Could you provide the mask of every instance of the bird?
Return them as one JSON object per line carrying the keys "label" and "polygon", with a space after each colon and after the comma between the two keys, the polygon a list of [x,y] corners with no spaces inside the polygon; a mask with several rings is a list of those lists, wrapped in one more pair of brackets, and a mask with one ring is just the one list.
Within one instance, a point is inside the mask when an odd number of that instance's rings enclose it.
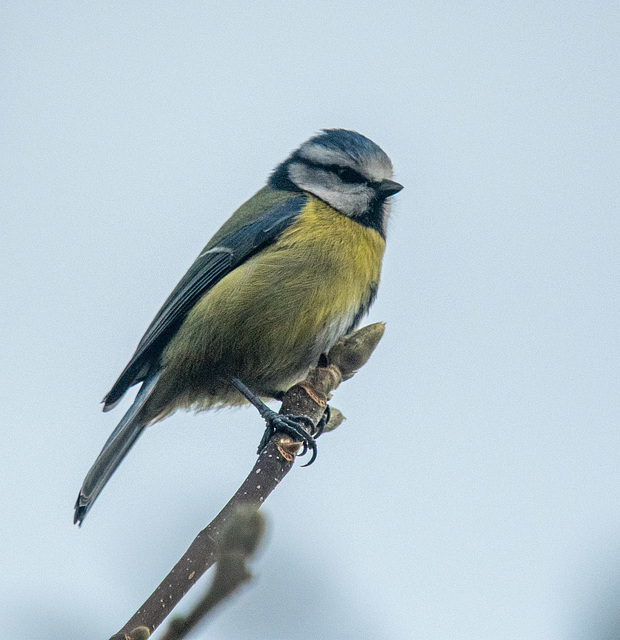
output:
{"label": "bird", "polygon": [[104,412],[113,409],[131,386],[141,384],[135,399],[103,447],[84,480],[74,508],[74,523],[81,525],[98,495],[145,428],[180,409],[201,410],[252,403],[267,423],[259,452],[277,430],[286,433],[304,446],[302,453],[312,449],[312,462],[316,456],[316,444],[303,416],[280,415],[264,403],[270,399],[279,399],[292,386],[303,379],[336,342],[355,328],[375,300],[379,283],[391,197],[404,187],[393,179],[392,161],[378,145],[355,130],[323,129],[300,146],[270,174],[266,184],[235,211],[210,240],[156,314],[130,360],[102,402]]}

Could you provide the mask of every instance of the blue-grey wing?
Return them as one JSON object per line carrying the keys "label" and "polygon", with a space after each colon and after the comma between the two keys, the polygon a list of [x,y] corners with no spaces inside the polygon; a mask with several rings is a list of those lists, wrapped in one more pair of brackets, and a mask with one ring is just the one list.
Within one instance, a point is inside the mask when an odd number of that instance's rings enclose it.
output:
{"label": "blue-grey wing", "polygon": [[264,247],[274,242],[282,233],[299,215],[306,201],[305,195],[292,198],[268,211],[257,219],[234,231],[219,240],[216,245],[204,250],[198,257],[177,285],[156,315],[140,341],[133,356],[104,400],[104,411],[111,409],[121,398],[129,387],[143,380],[152,367],[157,367],[160,355],[172,337],[177,331],[191,309],[201,297],[223,277]]}

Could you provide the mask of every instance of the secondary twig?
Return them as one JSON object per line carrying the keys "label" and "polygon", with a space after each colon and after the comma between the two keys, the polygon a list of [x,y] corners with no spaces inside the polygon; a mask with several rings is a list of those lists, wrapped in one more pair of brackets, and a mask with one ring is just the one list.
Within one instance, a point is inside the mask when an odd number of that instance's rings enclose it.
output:
{"label": "secondary twig", "polygon": [[[118,633],[109,640],[142,640],[155,630],[192,586],[216,560],[218,545],[227,522],[240,505],[250,505],[258,509],[292,466],[299,446],[289,438],[278,433],[269,442],[259,456],[251,472],[232,498],[208,526],[200,532],[183,556],[153,593]],[[280,412],[293,415],[307,415],[316,425],[322,416],[331,393],[344,380],[350,379],[367,360],[383,335],[384,327],[383,322],[367,326],[346,337],[334,346],[324,361],[310,372],[306,380],[294,386],[284,395]],[[340,418],[332,417],[326,431],[333,429]]]}
{"label": "secondary twig", "polygon": [[253,577],[246,566],[246,562],[255,552],[264,534],[264,518],[255,508],[246,505],[237,509],[228,525],[223,532],[213,579],[209,589],[186,617],[173,618],[167,631],[161,640],[181,640],[187,636],[193,628],[213,611],[217,605],[230,596],[242,585]]}

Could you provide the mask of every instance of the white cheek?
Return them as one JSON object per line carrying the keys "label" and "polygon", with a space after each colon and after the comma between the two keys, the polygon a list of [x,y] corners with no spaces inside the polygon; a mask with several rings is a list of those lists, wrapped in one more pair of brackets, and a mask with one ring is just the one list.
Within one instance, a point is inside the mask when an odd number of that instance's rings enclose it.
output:
{"label": "white cheek", "polygon": [[332,189],[326,188],[319,186],[309,186],[308,190],[337,210],[349,216],[354,216],[363,213],[366,209],[368,205],[368,201],[364,194],[357,193],[353,191]]}
{"label": "white cheek", "polygon": [[364,185],[344,183],[334,176],[321,170],[313,170],[302,164],[292,164],[289,169],[289,177],[297,186],[319,198],[340,212],[352,217],[363,214],[367,209],[373,197],[372,189]]}

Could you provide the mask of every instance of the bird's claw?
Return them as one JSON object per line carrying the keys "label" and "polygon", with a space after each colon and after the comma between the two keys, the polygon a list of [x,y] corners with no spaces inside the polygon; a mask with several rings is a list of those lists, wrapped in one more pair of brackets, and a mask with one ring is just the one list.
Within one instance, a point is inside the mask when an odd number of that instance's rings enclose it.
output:
{"label": "bird's claw", "polygon": [[267,426],[258,448],[258,453],[260,454],[273,435],[278,432],[283,433],[289,436],[294,440],[301,443],[302,449],[299,455],[303,455],[310,450],[312,454],[310,461],[302,466],[308,466],[313,463],[317,456],[317,446],[314,438],[309,432],[315,430],[315,426],[312,420],[306,416],[299,416],[280,414],[270,410],[269,414],[262,416],[266,419]]}
{"label": "bird's claw", "polygon": [[325,428],[329,422],[331,415],[331,409],[329,405],[327,405],[322,416],[315,428],[314,439],[318,438],[323,432]]}

